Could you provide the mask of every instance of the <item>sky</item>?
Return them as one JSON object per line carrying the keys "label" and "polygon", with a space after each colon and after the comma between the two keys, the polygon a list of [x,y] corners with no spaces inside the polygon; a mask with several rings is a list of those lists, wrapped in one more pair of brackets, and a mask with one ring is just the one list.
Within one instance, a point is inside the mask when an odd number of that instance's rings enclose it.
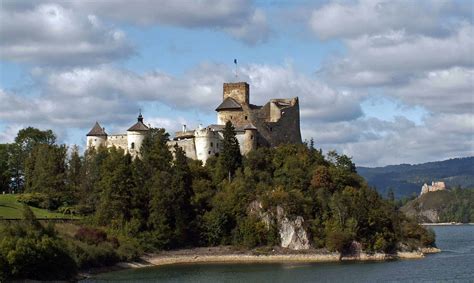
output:
{"label": "sky", "polygon": [[140,108],[146,124],[166,128],[171,134],[185,124],[190,128],[217,122],[215,108],[222,99],[223,82],[246,81],[250,84],[250,103],[262,105],[272,98],[300,97],[301,131],[304,140],[314,139],[316,147],[349,155],[358,166],[379,166],[404,163],[419,163],[474,155],[474,1],[410,1],[360,0],[356,1],[202,0],[25,1],[0,0],[0,143],[12,142],[18,131],[27,126],[54,130],[60,143],[85,145],[87,133],[97,120],[109,134],[121,133],[134,124]]}

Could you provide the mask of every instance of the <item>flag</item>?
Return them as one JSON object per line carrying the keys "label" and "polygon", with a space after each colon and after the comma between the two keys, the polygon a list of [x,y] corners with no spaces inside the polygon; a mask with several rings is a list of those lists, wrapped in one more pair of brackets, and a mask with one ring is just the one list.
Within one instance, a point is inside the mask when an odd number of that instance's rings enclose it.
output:
{"label": "flag", "polygon": [[237,64],[237,59],[234,59],[234,64]]}

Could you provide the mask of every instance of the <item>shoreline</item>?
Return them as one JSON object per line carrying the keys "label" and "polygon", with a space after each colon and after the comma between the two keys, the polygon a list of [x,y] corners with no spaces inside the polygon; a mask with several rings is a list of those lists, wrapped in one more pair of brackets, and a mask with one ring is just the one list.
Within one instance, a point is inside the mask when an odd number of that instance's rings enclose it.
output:
{"label": "shoreline", "polygon": [[126,269],[131,269],[180,264],[219,264],[274,263],[317,263],[371,261],[386,261],[404,259],[422,259],[427,254],[441,252],[436,248],[425,248],[419,251],[407,252],[397,252],[396,254],[374,253],[368,253],[362,252],[356,255],[341,256],[337,253],[307,251],[283,253],[263,254],[253,254],[249,252],[240,252],[232,251],[228,249],[223,251],[219,248],[198,248],[194,249],[171,251],[167,251],[156,254],[148,254],[140,257],[140,260],[131,262],[120,262],[113,266],[94,269],[79,273],[81,278],[89,278],[94,275],[98,274]]}
{"label": "shoreline", "polygon": [[420,223],[420,225],[425,226],[455,226],[470,225],[474,225],[474,223],[467,223],[449,222],[442,222],[438,223]]}

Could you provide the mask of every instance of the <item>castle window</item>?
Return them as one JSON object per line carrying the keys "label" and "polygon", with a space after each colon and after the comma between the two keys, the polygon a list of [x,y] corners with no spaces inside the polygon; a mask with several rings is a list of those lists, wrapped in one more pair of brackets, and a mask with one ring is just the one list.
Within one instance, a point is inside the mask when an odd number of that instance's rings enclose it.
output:
{"label": "castle window", "polygon": [[248,118],[248,116],[243,117],[245,118],[246,121]]}
{"label": "castle window", "polygon": [[135,143],[133,141],[131,144],[131,149],[134,149],[135,147]]}

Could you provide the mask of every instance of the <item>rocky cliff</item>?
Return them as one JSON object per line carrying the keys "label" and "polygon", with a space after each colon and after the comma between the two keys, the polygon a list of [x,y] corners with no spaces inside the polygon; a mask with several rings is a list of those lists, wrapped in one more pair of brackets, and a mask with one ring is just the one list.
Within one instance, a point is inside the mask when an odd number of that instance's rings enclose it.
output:
{"label": "rocky cliff", "polygon": [[306,231],[304,225],[304,220],[303,216],[289,217],[281,206],[276,206],[276,213],[264,210],[261,202],[255,201],[249,205],[249,213],[257,215],[264,222],[269,230],[271,223],[276,223],[280,239],[280,247],[287,248],[293,250],[306,250],[310,248],[308,233]]}

